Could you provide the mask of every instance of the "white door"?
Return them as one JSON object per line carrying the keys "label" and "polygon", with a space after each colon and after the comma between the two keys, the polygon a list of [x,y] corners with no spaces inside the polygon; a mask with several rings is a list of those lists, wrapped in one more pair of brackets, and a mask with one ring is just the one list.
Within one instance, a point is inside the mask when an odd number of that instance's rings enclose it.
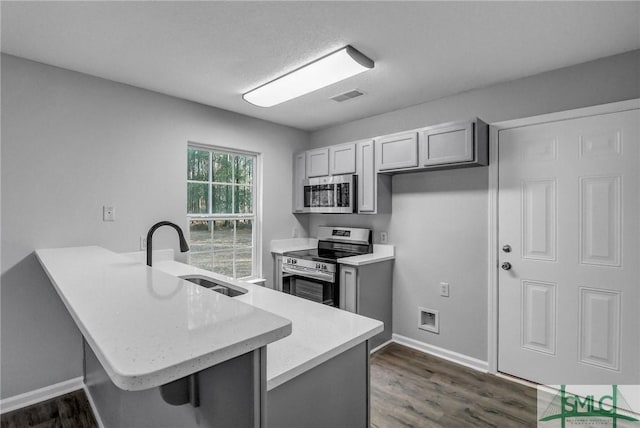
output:
{"label": "white door", "polygon": [[499,161],[499,264],[511,263],[499,268],[499,336],[498,371],[544,384],[640,384],[640,214],[639,205],[640,183],[640,110],[631,111],[567,120],[499,131],[498,139]]}

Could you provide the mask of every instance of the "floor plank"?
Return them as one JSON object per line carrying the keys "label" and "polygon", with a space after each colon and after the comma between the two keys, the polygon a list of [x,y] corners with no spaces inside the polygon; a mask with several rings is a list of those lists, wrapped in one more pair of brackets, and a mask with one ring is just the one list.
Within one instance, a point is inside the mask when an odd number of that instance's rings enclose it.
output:
{"label": "floor plank", "polygon": [[95,419],[86,395],[83,389],[58,397],[1,415],[0,420],[0,424],[1,428],[21,428],[25,427],[36,428],[99,428]]}
{"label": "floor plank", "polygon": [[537,393],[536,389],[490,375],[393,343],[374,354],[371,359],[371,420],[373,428],[472,427],[536,427]]}

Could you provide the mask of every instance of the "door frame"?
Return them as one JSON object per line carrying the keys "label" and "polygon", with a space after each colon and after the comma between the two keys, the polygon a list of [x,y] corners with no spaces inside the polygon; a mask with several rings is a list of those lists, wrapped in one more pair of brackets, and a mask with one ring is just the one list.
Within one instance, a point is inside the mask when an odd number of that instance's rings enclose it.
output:
{"label": "door frame", "polygon": [[499,331],[498,316],[498,272],[499,267],[498,216],[498,185],[499,169],[498,140],[500,132],[509,129],[598,115],[640,109],[640,98],[629,100],[599,105],[559,112],[505,121],[490,124],[488,179],[488,225],[489,229],[488,252],[489,256],[488,261],[488,349],[487,361],[489,373],[498,374],[498,335]]}

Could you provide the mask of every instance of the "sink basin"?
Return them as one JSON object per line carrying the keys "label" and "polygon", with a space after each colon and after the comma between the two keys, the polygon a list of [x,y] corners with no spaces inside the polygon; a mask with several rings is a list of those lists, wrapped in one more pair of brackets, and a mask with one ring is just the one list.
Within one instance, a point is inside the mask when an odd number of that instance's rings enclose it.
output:
{"label": "sink basin", "polygon": [[186,275],[184,276],[180,276],[180,278],[191,282],[219,293],[226,295],[230,297],[235,297],[247,293],[247,290],[240,287],[217,283],[213,278],[201,275]]}

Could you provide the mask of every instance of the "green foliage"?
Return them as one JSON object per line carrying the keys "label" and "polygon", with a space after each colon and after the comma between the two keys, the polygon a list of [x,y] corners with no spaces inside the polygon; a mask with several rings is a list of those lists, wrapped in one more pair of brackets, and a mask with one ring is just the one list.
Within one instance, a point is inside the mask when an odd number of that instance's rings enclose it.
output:
{"label": "green foliage", "polygon": [[[253,210],[255,157],[189,147],[187,159],[187,209],[189,214],[252,214]],[[252,274],[253,260],[253,223],[251,219],[199,220],[191,219],[190,226],[191,263],[202,268],[235,277],[245,277]]]}
{"label": "green foliage", "polygon": [[[253,212],[253,185],[254,157],[226,153],[188,148],[187,171],[188,180],[203,183],[187,183],[187,206],[189,214],[231,214],[238,213],[249,214]],[[211,206],[209,206],[209,195],[211,199]]]}

